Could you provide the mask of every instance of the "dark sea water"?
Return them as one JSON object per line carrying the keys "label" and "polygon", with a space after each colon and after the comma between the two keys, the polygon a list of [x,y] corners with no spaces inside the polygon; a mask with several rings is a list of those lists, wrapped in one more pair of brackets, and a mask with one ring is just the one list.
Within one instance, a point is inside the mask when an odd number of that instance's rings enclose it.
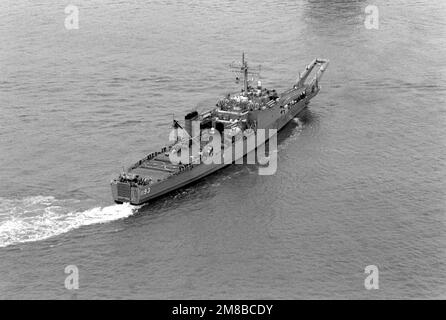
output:
{"label": "dark sea water", "polygon": [[[41,0],[2,0],[0,10],[0,298],[62,299],[119,298],[278,298],[291,299],[446,298],[446,2],[442,0],[426,1],[367,1],[277,0],[255,1],[188,0],[74,1],[80,10],[79,30],[65,30],[65,8],[71,1]],[[228,167],[196,184],[143,207],[113,204],[108,182],[126,166],[167,143],[173,112],[179,117],[197,106],[201,110],[212,107],[218,97],[236,88],[228,63],[239,59],[243,50],[252,64],[262,64],[263,85],[281,90],[290,86],[304,66],[317,56],[332,61],[322,81],[322,90],[300,117],[302,128],[292,121],[279,135],[278,170],[273,176],[258,176],[256,165]],[[66,265],[79,267],[79,288],[75,295],[64,287]],[[375,264],[379,269],[379,290],[364,289],[364,267]],[[365,7],[371,3],[379,8],[379,30],[365,29]]]}

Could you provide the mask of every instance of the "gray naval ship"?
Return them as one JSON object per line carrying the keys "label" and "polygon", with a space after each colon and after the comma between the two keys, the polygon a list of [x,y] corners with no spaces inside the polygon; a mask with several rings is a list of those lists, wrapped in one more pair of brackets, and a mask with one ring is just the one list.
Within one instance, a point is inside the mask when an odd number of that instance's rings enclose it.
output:
{"label": "gray naval ship", "polygon": [[[142,204],[192,183],[234,162],[240,163],[246,155],[254,152],[259,145],[251,141],[260,129],[274,129],[278,131],[299,114],[320,91],[320,80],[329,63],[327,59],[314,59],[299,76],[295,83],[287,90],[280,94],[275,91],[263,88],[259,78],[260,66],[250,69],[243,53],[242,62],[230,64],[231,69],[237,74],[236,81],[243,81],[243,86],[240,92],[228,95],[219,101],[213,109],[200,113],[194,111],[186,114],[183,126],[178,120],[173,119],[173,129],[175,133],[169,144],[157,151],[149,154],[125,170],[115,179],[111,180],[111,187],[113,199],[117,203],[129,202],[135,205]],[[204,131],[208,136],[216,133],[231,132],[221,139],[221,150],[216,150],[208,145],[209,138],[203,139]],[[181,157],[182,161],[171,161],[179,158],[179,154],[191,149],[197,152]],[[217,155],[232,161],[203,161]],[[242,152],[235,152],[232,146],[241,142],[243,146]],[[193,131],[194,123],[199,125],[198,133]],[[314,68],[315,75],[312,79],[307,81]],[[251,86],[256,80],[257,86]],[[268,140],[267,135],[264,143]]]}

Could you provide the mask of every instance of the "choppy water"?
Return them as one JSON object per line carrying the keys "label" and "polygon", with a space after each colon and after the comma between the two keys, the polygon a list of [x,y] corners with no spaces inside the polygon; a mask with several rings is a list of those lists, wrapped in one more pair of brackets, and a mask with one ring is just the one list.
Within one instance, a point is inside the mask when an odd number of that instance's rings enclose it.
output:
{"label": "choppy water", "polygon": [[[80,298],[446,298],[446,202],[445,141],[446,3],[442,1],[283,1],[168,1],[75,1],[80,10],[80,30],[64,29],[66,1],[3,1],[0,5],[0,298],[71,298],[73,294],[64,288],[65,266],[75,264],[80,270]],[[283,89],[295,80],[298,72],[316,56],[332,60],[323,80],[321,93],[311,102],[309,111],[299,117],[304,126],[300,129],[293,121],[280,135],[278,172],[272,176],[259,176],[255,166],[232,166],[196,184],[144,207],[119,206],[112,203],[108,182],[124,166],[165,144],[173,112],[179,116],[198,105],[202,109],[214,105],[216,97],[236,87],[226,65],[239,57],[243,49],[253,64],[261,63],[264,85]],[[364,267],[373,264],[380,269],[380,290],[364,290]],[[369,4],[377,5],[380,11],[380,30],[366,30],[364,8]]]}

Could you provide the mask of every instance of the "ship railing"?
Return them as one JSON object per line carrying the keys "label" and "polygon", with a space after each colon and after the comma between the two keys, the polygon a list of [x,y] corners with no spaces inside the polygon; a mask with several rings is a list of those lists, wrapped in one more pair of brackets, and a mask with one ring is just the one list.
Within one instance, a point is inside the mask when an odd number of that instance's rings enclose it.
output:
{"label": "ship railing", "polygon": [[162,151],[154,152],[153,152],[149,154],[144,158],[135,163],[127,169],[127,171],[132,170],[142,165],[143,162],[147,160],[150,160],[163,153],[167,152],[168,147],[164,147],[160,150]]}

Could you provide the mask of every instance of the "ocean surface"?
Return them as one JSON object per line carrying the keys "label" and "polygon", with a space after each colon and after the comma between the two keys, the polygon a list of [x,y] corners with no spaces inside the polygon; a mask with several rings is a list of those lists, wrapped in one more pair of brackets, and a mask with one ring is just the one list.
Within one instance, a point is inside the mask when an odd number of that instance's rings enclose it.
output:
{"label": "ocean surface", "polygon": [[[446,298],[446,2],[442,0],[425,1],[269,0],[264,1],[180,0],[105,0],[101,1],[4,0],[0,1],[0,299],[143,299],[247,298],[284,299],[357,299]],[[322,81],[322,90],[305,111],[279,134],[277,174],[259,177],[256,165],[233,165],[193,185],[144,206],[117,205],[112,202],[109,182],[125,167],[167,143],[173,113],[180,119],[187,111],[211,109],[218,98],[238,87],[227,65],[240,58],[243,50],[252,65],[261,64],[263,85],[280,91],[289,87],[313,57],[329,58],[331,63]],[[79,30],[66,30],[64,8],[72,3],[79,7]],[[364,268],[375,264],[379,270],[379,290],[364,289]],[[65,266],[76,265],[79,271],[79,290],[72,291],[65,289]],[[371,3],[379,8],[379,30],[365,28],[365,8]]]}

